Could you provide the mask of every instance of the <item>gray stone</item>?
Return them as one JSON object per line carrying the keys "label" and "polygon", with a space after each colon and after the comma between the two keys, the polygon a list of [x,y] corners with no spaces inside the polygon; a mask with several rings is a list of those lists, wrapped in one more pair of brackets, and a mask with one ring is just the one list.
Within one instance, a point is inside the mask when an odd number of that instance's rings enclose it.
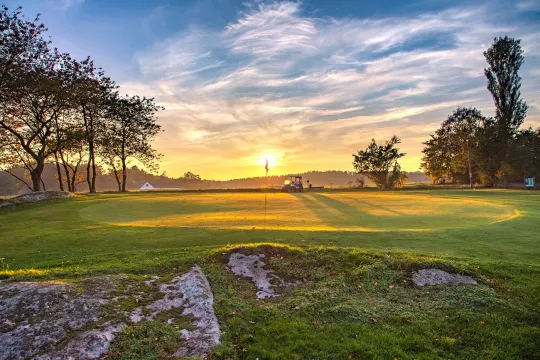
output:
{"label": "gray stone", "polygon": [[220,343],[220,331],[219,324],[214,312],[213,305],[214,297],[209,282],[199,266],[194,266],[191,271],[183,275],[179,282],[179,288],[182,293],[185,307],[182,315],[192,315],[196,320],[194,324],[195,329],[191,331],[187,330],[181,330],[182,337],[186,340],[175,355],[183,357],[205,357],[212,348]]}
{"label": "gray stone", "polygon": [[[142,300],[145,294],[117,293],[116,281],[121,277],[110,277],[88,278],[82,282],[82,291],[78,291],[75,285],[56,282],[40,282],[0,283],[0,360],[16,360],[29,358],[45,360],[98,359],[107,353],[116,333],[125,328],[126,324],[117,319],[113,322],[103,317],[101,309],[105,303],[117,304],[119,299],[132,298]],[[156,285],[157,277],[148,286],[158,286],[163,297],[146,306],[135,309],[131,314],[122,312],[117,308],[118,314],[126,316],[134,323],[155,318],[159,313],[176,308],[183,308],[183,315],[194,316],[193,330],[180,330],[178,336],[186,340],[177,351],[177,356],[190,357],[205,357],[214,346],[220,343],[220,333],[219,324],[213,309],[213,295],[209,283],[199,266],[195,266],[187,273],[181,276],[177,276],[167,283]]]}
{"label": "gray stone", "polygon": [[290,283],[286,282],[275,274],[273,270],[264,268],[266,264],[261,259],[265,258],[265,254],[253,255],[246,255],[239,253],[232,253],[229,259],[228,265],[230,270],[235,274],[239,276],[251,278],[257,289],[256,297],[260,299],[280,296],[276,293],[275,286],[296,286],[300,284],[300,282],[296,282]]}
{"label": "gray stone", "polygon": [[426,285],[453,284],[465,284],[476,285],[477,283],[472,277],[455,274],[451,274],[442,270],[438,269],[423,269],[412,273],[412,281],[418,286],[422,287]]}
{"label": "gray stone", "polygon": [[28,203],[32,203],[52,199],[64,198],[68,198],[74,196],[71,193],[62,191],[44,191],[40,192],[34,192],[21,195],[7,200],[0,204],[0,207],[2,207],[19,204]]}
{"label": "gray stone", "polygon": [[26,194],[21,195],[13,198],[10,200],[21,202],[34,202],[41,201],[49,199],[58,198],[66,198],[74,196],[71,193],[62,191],[43,191],[41,192],[34,192]]}
{"label": "gray stone", "polygon": [[99,328],[90,330],[83,332],[74,339],[68,343],[66,347],[35,358],[35,360],[67,360],[90,359],[98,359],[103,355],[107,353],[116,333],[122,330],[126,326],[124,323],[114,324],[115,325],[105,324]]}
{"label": "gray stone", "polygon": [[0,208],[9,207],[14,205],[14,204],[8,201],[0,200]]}
{"label": "gray stone", "polygon": [[107,302],[106,298],[109,293],[115,289],[115,283],[110,277],[89,278],[83,282],[83,292],[78,292],[73,285],[53,282],[45,282],[39,283],[31,282],[0,284],[0,318],[4,321],[0,322],[0,360],[12,360],[23,359],[52,350],[67,337],[68,332],[82,329],[88,324],[99,320],[102,305]]}
{"label": "gray stone", "polygon": [[[175,355],[185,357],[205,357],[212,348],[220,343],[220,330],[218,321],[213,309],[213,294],[209,282],[199,266],[194,266],[191,271],[183,275],[174,278],[169,282],[159,286],[160,291],[165,295],[162,298],[144,307],[151,312],[147,315],[143,315],[143,307],[136,308],[130,315],[130,320],[134,323],[144,320],[153,320],[159,313],[173,309],[183,307],[182,315],[191,315],[196,319],[193,324],[196,329],[189,331],[184,329],[180,331],[180,335],[185,341],[182,346],[178,349]],[[168,323],[173,322],[169,318]]]}

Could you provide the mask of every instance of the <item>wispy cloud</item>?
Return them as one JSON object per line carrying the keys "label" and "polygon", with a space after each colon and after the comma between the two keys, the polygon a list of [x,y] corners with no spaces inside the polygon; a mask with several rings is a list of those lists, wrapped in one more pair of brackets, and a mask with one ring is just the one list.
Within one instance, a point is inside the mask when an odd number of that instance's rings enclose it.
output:
{"label": "wispy cloud", "polygon": [[61,8],[63,9],[67,9],[78,6],[82,5],[85,1],[86,0],[54,0],[56,5]]}
{"label": "wispy cloud", "polygon": [[517,4],[517,8],[520,10],[525,11],[536,11],[540,10],[540,1],[536,0],[527,0],[523,1],[519,1]]}
{"label": "wispy cloud", "polygon": [[[317,159],[317,168],[350,168],[350,152],[365,146],[370,137],[383,138],[395,133],[403,137],[403,145],[409,154],[404,164],[407,169],[416,169],[419,163],[421,142],[454,107],[461,106],[477,106],[492,114],[489,95],[485,89],[483,52],[496,36],[508,34],[522,39],[528,61],[524,69],[524,90],[538,91],[540,50],[537,46],[540,34],[524,24],[499,24],[493,7],[464,7],[406,17],[391,17],[375,19],[338,18],[319,18],[303,14],[300,2],[250,4],[235,20],[218,32],[195,27],[164,40],[137,56],[146,91],[168,106],[163,118],[167,131],[163,143],[177,139],[169,154],[196,153],[202,155],[198,167],[215,175],[215,161],[234,167],[232,159],[245,158],[267,151],[279,151],[284,171],[313,169],[312,157]],[[539,110],[532,107],[529,118],[534,123],[539,123]]]}

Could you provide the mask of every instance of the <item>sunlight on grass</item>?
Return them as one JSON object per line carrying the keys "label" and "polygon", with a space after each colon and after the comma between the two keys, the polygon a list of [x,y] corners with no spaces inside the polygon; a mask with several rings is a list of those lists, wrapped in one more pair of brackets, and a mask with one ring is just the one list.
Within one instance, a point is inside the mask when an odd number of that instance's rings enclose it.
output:
{"label": "sunlight on grass", "polygon": [[503,217],[500,219],[496,221],[492,222],[492,224],[499,223],[507,221],[513,220],[522,216],[521,212],[519,210],[515,209],[514,211],[514,215],[507,217]]}
{"label": "sunlight on grass", "polygon": [[141,197],[137,196],[121,198],[113,203],[109,201],[92,204],[80,210],[81,217],[94,222],[123,227],[169,227],[247,230],[254,229],[300,231],[358,231],[363,232],[426,231],[487,225],[516,218],[516,209],[503,205],[475,199],[459,199],[441,196],[413,194],[353,192],[349,193],[318,193],[290,194],[268,193],[266,209],[264,202],[264,193],[215,193],[197,194],[181,193]]}
{"label": "sunlight on grass", "polygon": [[32,269],[6,270],[0,270],[0,279],[8,279],[18,281],[42,278],[46,277],[49,273],[49,270]]}

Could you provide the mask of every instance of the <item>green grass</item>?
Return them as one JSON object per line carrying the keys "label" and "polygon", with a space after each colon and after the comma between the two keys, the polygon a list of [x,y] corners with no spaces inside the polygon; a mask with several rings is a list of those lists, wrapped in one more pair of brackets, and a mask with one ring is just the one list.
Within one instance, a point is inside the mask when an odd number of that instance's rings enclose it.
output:
{"label": "green grass", "polygon": [[116,338],[110,349],[110,359],[121,360],[159,360],[168,357],[176,351],[181,343],[178,334],[178,330],[172,326],[153,321],[143,321],[135,326],[131,326],[123,330]]}
{"label": "green grass", "polygon": [[[223,344],[215,350],[214,358],[263,359],[347,359],[380,358],[416,359],[449,358],[534,359],[540,352],[540,264],[540,192],[488,190],[426,190],[384,191],[365,190],[361,191],[329,191],[300,194],[268,193],[266,212],[263,193],[164,193],[100,194],[0,210],[0,258],[4,258],[4,270],[0,269],[0,276],[11,280],[34,279],[75,279],[89,275],[124,273],[137,280],[155,274],[168,277],[186,270],[195,262],[208,274],[215,296],[215,307],[223,332]],[[267,253],[272,267],[283,277],[303,281],[302,286],[288,290],[281,298],[257,301],[253,284],[224,270],[228,255],[239,246],[244,252]],[[158,321],[127,331],[115,345],[128,358],[161,358],[170,352],[167,335],[172,329]],[[419,289],[410,282],[411,271],[429,266],[472,275],[480,281],[480,286],[441,286]],[[147,333],[163,333],[163,345],[145,344]]]}

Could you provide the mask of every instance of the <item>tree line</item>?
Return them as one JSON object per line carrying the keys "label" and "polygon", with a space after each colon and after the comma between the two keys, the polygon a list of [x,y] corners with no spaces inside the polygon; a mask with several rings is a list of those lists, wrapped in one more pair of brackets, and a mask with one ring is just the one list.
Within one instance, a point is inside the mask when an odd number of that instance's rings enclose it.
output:
{"label": "tree line", "polygon": [[495,117],[486,117],[476,108],[458,108],[444,121],[439,129],[424,143],[422,167],[427,175],[431,177],[433,183],[467,183],[472,187],[476,184],[507,187],[510,182],[523,182],[524,178],[540,176],[540,129],[521,128],[526,116],[528,107],[521,97],[521,79],[519,71],[525,60],[520,40],[506,37],[495,38],[491,46],[484,54],[488,66],[484,70],[488,90],[493,98],[495,109]]}
{"label": "tree line", "polygon": [[[490,48],[483,53],[488,65],[484,70],[488,90],[492,96],[495,107],[495,117],[486,117],[477,108],[458,108],[448,117],[424,145],[421,167],[434,184],[450,183],[454,184],[467,183],[472,187],[476,184],[487,186],[507,186],[512,182],[523,182],[526,177],[540,177],[540,129],[521,128],[529,108],[521,97],[521,79],[519,71],[524,62],[523,51],[520,40],[506,37],[495,38]],[[353,166],[357,172],[365,175],[381,188],[390,188],[403,185],[404,179],[398,160],[404,156],[396,146],[401,140],[394,136],[380,146],[373,138],[368,148],[353,155]]]}
{"label": "tree line", "polygon": [[[154,138],[162,129],[156,122],[157,112],[164,109],[155,103],[154,99],[138,96],[120,95],[116,83],[97,67],[91,59],[77,60],[53,47],[51,40],[44,38],[48,28],[40,23],[39,14],[31,21],[25,19],[21,8],[11,11],[3,5],[0,9],[0,169],[11,175],[33,191],[41,191],[43,187],[42,175],[46,164],[55,164],[58,183],[60,190],[76,191],[76,186],[82,181],[86,182],[91,193],[96,192],[96,178],[101,165],[113,174],[119,191],[126,191],[129,161],[134,160],[150,169],[156,169],[161,156],[151,145]],[[12,170],[18,168],[24,168],[23,175]]]}

